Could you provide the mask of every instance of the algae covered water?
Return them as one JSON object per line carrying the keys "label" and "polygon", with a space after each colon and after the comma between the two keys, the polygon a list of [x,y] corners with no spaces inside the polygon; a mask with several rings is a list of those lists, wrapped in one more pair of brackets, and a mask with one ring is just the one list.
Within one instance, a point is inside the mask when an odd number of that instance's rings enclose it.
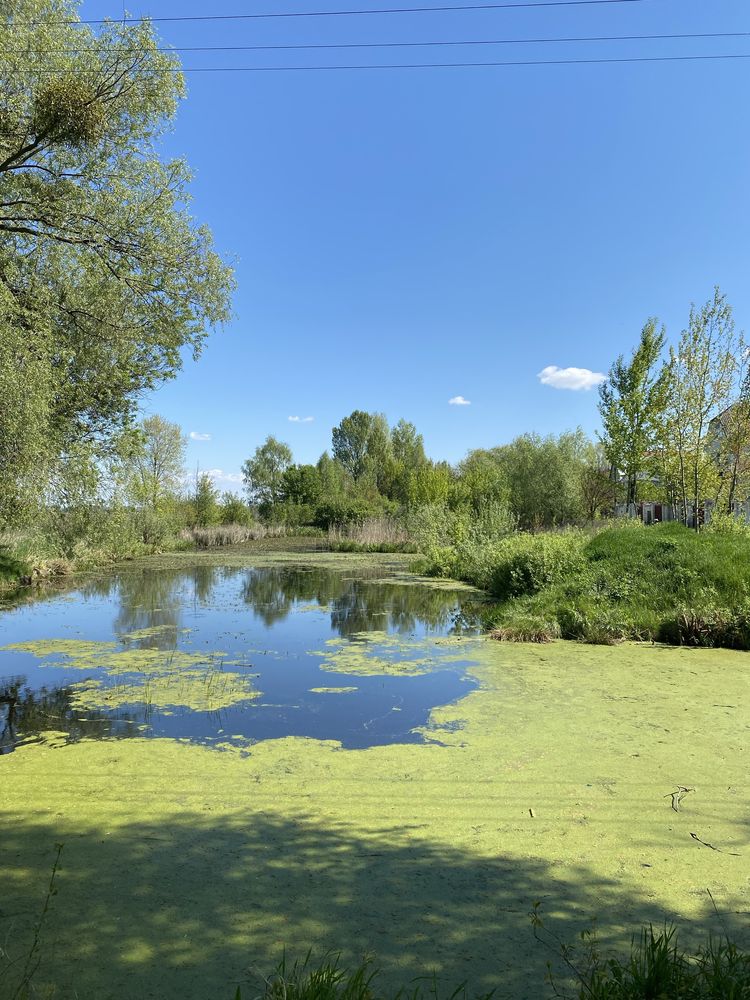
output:
{"label": "algae covered water", "polygon": [[[552,939],[571,944],[594,925],[602,953],[627,952],[631,936],[643,923],[674,923],[687,947],[724,932],[746,946],[750,902],[747,751],[750,734],[750,680],[746,653],[633,644],[610,646],[501,644],[460,630],[477,595],[448,584],[431,586],[400,571],[397,560],[336,554],[231,554],[155,561],[0,614],[2,674],[17,693],[14,747],[0,762],[0,995],[13,994],[28,955],[38,956],[34,994],[62,999],[197,1000],[257,994],[280,960],[338,954],[348,968],[371,954],[385,996],[422,976],[446,997],[463,981],[470,997],[493,992],[497,1000],[545,1000],[547,964],[563,983],[566,965],[534,937],[529,914],[539,903]],[[39,919],[60,845],[65,846],[41,930]],[[8,701],[0,704],[0,726],[8,726]]]}
{"label": "algae covered water", "polygon": [[85,737],[169,737],[217,745],[254,743],[261,740],[297,736],[337,741],[347,748],[423,741],[431,710],[464,696],[476,683],[465,672],[471,657],[472,635],[455,627],[467,594],[382,575],[380,568],[332,569],[315,566],[225,566],[203,563],[176,568],[140,567],[89,581],[76,589],[0,612],[0,746],[5,753],[52,730],[70,742]]}

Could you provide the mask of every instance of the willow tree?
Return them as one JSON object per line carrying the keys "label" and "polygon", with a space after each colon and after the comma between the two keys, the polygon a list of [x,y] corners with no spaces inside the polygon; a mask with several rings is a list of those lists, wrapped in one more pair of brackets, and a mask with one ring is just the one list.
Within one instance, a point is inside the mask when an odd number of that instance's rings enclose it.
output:
{"label": "willow tree", "polygon": [[195,223],[188,210],[190,171],[183,160],[162,160],[157,143],[173,121],[185,87],[175,56],[160,50],[150,23],[107,23],[96,32],[79,21],[76,5],[68,0],[0,0],[3,45],[0,51],[0,443],[0,519],[16,516],[30,493],[39,492],[51,463],[80,441],[106,442],[132,418],[139,394],[177,373],[185,347],[197,355],[208,330],[228,317],[231,272],[213,250],[210,232]]}

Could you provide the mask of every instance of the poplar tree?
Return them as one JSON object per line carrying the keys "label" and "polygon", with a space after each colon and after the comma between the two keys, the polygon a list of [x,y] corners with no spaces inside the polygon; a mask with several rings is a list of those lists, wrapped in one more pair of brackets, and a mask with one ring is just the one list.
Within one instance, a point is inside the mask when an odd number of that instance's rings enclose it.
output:
{"label": "poplar tree", "polygon": [[667,435],[676,459],[676,491],[684,523],[688,521],[688,505],[692,504],[695,529],[699,528],[698,512],[702,502],[717,492],[719,472],[716,456],[710,445],[712,418],[720,415],[732,402],[740,364],[745,348],[743,337],[736,333],[732,309],[724,294],[716,287],[712,298],[700,308],[691,307],[688,326],[682,333],[677,347],[671,349],[667,369],[670,381],[670,394],[666,417]]}
{"label": "poplar tree", "polygon": [[652,469],[652,460],[658,425],[667,403],[669,380],[665,372],[656,369],[666,340],[664,329],[658,330],[656,319],[650,318],[641,331],[640,341],[628,363],[621,354],[609,370],[608,378],[600,387],[599,410],[603,426],[601,440],[606,457],[615,475],[622,474],[626,482],[626,502],[631,505],[638,502],[639,479]]}

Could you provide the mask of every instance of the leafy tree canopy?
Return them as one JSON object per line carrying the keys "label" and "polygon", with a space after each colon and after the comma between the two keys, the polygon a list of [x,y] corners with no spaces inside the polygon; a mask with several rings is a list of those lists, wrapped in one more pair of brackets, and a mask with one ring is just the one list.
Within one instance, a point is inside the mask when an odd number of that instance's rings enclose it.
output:
{"label": "leafy tree canopy", "polygon": [[259,505],[273,504],[281,500],[285,474],[292,462],[293,457],[290,446],[269,435],[263,444],[256,449],[252,458],[246,460],[242,469],[246,490],[251,501]]}
{"label": "leafy tree canopy", "polygon": [[174,55],[160,51],[150,23],[107,23],[97,32],[78,21],[77,5],[69,0],[20,0],[2,8],[3,47],[0,56],[0,390],[0,494],[4,499],[0,517],[11,518],[27,500],[23,490],[36,490],[56,456],[81,440],[105,441],[132,418],[139,394],[177,373],[185,347],[197,355],[210,326],[228,319],[232,273],[213,251],[209,231],[195,223],[188,210],[190,170],[182,160],[163,161],[156,150],[160,138],[173,120],[185,87]]}

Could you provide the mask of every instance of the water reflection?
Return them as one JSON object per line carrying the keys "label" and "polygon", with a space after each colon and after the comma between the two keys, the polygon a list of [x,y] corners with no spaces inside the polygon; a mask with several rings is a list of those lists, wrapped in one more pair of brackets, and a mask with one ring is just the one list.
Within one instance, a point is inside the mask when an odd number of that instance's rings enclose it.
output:
{"label": "water reflection", "polygon": [[384,579],[379,571],[360,572],[355,576],[316,567],[270,567],[254,568],[199,565],[186,570],[145,570],[94,580],[84,588],[84,593],[117,598],[118,612],[113,624],[114,633],[123,637],[136,633],[133,643],[142,648],[167,648],[177,644],[185,606],[211,607],[216,601],[216,591],[229,581],[240,580],[242,599],[266,626],[271,627],[286,620],[299,604],[313,604],[323,611],[329,611],[332,631],[343,637],[370,631],[392,630],[405,634],[424,627],[443,631],[456,621],[456,612],[466,608],[466,597],[461,593],[411,583]]}
{"label": "water reflection", "polygon": [[221,742],[233,737],[251,741],[295,735],[338,740],[351,747],[393,742],[420,742],[432,708],[463,696],[471,686],[464,669],[471,654],[441,645],[442,637],[473,628],[464,593],[420,585],[407,576],[383,578],[382,569],[353,573],[308,566],[259,567],[221,566],[200,562],[181,569],[139,568],[89,580],[79,591],[0,614],[0,647],[20,643],[22,649],[0,651],[0,746],[6,750],[32,734],[54,729],[72,739],[139,734]]}
{"label": "water reflection", "polygon": [[33,740],[34,734],[53,731],[63,734],[68,742],[74,742],[86,737],[101,738],[112,736],[139,735],[137,721],[127,712],[82,711],[73,704],[73,693],[69,686],[32,688],[25,675],[0,679],[0,754],[6,754]]}

